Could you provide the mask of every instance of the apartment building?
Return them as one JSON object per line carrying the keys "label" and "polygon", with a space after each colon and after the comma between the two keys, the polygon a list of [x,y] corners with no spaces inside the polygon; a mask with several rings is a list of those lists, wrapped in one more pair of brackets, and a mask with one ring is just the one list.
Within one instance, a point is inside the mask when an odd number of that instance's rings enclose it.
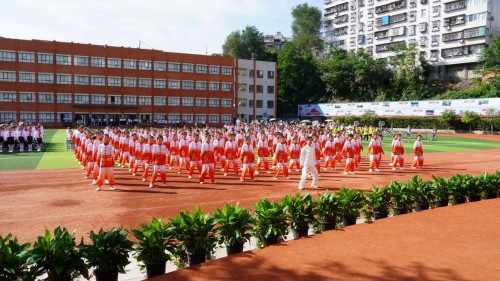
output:
{"label": "apartment building", "polygon": [[391,59],[390,46],[400,42],[415,44],[435,67],[434,77],[444,79],[466,79],[474,76],[473,70],[478,59],[478,53],[490,44],[490,38],[500,34],[500,0],[400,0],[396,1],[360,0],[351,1],[331,0],[325,0],[324,12],[325,24],[325,45],[327,49],[337,45],[346,51],[363,49],[377,58]]}
{"label": "apartment building", "polygon": [[[42,122],[49,127],[66,126],[76,123],[89,125],[92,119],[100,119],[116,125],[130,119],[144,126],[150,126],[161,120],[177,121],[182,124],[203,123],[214,126],[234,122],[238,115],[238,92],[234,86],[239,84],[237,72],[239,60],[226,57],[173,53],[156,50],[37,40],[20,40],[0,37],[0,122],[15,120],[25,120],[29,122]],[[276,80],[266,81],[266,86],[272,82],[276,89]],[[255,110],[259,111],[257,107],[249,114],[256,116]],[[267,64],[255,61],[256,65]],[[274,104],[273,116],[276,109]]]}

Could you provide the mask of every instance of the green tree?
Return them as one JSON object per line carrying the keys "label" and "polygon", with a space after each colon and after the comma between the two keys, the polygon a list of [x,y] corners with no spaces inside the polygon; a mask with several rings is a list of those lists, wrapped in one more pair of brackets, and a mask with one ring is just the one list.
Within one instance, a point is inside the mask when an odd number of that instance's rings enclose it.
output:
{"label": "green tree", "polygon": [[223,46],[222,45],[223,52],[223,56],[236,58],[243,59],[250,59],[257,58],[264,55],[265,50],[264,39],[264,35],[254,26],[248,26],[242,31],[237,30],[230,33],[227,37]]}
{"label": "green tree", "polygon": [[313,48],[322,49],[324,44],[320,38],[322,25],[322,11],[316,7],[310,6],[306,3],[303,3],[292,8],[292,15],[293,19],[292,26],[292,31],[293,39],[301,53],[305,55],[311,53]]}
{"label": "green tree", "polygon": [[497,111],[495,109],[491,108],[487,110],[485,115],[488,116],[488,123],[490,123],[491,133],[492,135],[493,133],[493,123],[495,119],[495,117],[498,117]]}
{"label": "green tree", "polygon": [[476,71],[484,75],[492,75],[497,76],[500,72],[500,36],[496,36],[495,38],[492,38],[489,47],[485,48],[479,55],[479,59],[482,63],[478,67]]}
{"label": "green tree", "polygon": [[317,102],[325,93],[325,87],[320,77],[320,73],[318,63],[311,54],[303,56],[295,44],[291,42],[285,42],[285,48],[278,55],[278,113],[281,117],[284,114],[290,114],[297,115],[298,104]]}
{"label": "green tree", "polygon": [[450,110],[451,111],[444,111],[439,117],[440,122],[448,127],[446,128],[448,129],[454,129],[458,119],[456,114],[455,112]]}
{"label": "green tree", "polygon": [[471,111],[465,111],[461,119],[462,122],[468,124],[469,126],[469,133],[471,133],[472,129],[472,125],[476,123],[480,120],[480,118],[475,112]]}

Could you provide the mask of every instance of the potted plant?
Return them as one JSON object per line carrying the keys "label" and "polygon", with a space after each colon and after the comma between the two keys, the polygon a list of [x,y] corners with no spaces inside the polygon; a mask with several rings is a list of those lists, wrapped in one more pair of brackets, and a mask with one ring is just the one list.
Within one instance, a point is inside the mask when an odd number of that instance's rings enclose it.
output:
{"label": "potted plant", "polygon": [[435,204],[436,208],[448,206],[449,200],[451,194],[450,187],[450,181],[446,178],[432,176],[434,181],[432,182],[431,183],[432,193],[434,194],[435,200]]}
{"label": "potted plant", "polygon": [[389,211],[391,204],[392,193],[390,188],[386,185],[380,188],[376,188],[374,184],[370,192],[365,194],[368,199],[366,203],[365,213],[365,217],[368,217],[372,214],[366,214],[371,211],[375,220],[376,220],[388,217]]}
{"label": "potted plant", "polygon": [[30,243],[23,244],[19,244],[17,237],[12,238],[12,234],[8,234],[4,239],[1,235],[0,238],[0,280],[30,280],[34,281],[37,276],[32,276],[28,268],[28,254],[30,246]]}
{"label": "potted plant", "polygon": [[390,186],[391,191],[392,195],[392,203],[394,211],[394,216],[405,214],[412,211],[413,207],[413,190],[410,189],[405,182],[399,183],[395,181],[391,181]]}
{"label": "potted plant", "polygon": [[365,196],[362,191],[351,189],[348,190],[343,187],[342,186],[338,195],[338,199],[340,204],[340,212],[342,216],[342,221],[343,227],[356,224],[356,219],[360,216],[360,212],[363,208],[366,200]]}
{"label": "potted plant", "polygon": [[217,238],[212,234],[216,223],[215,219],[211,217],[211,213],[203,213],[198,206],[195,206],[193,213],[187,211],[183,211],[174,219],[170,219],[174,236],[181,244],[182,249],[186,251],[188,259],[189,266],[195,265],[205,262],[208,256],[209,258],[217,243]]}
{"label": "potted plant", "polygon": [[52,281],[65,281],[70,280],[75,276],[79,274],[88,279],[88,268],[84,261],[81,253],[76,246],[74,232],[70,234],[66,228],[57,227],[53,234],[48,230],[45,231],[45,236],[39,236],[37,241],[34,243],[33,248],[29,253],[28,263],[35,265],[32,268],[34,276],[39,276],[43,274],[47,274],[47,280]]}
{"label": "potted plant", "polygon": [[287,213],[294,238],[297,239],[308,235],[309,225],[312,225],[315,221],[315,217],[313,212],[314,206],[312,199],[309,192],[303,195],[296,191],[295,197],[288,195],[282,199],[281,204],[286,206]]}
{"label": "potted plant", "polygon": [[339,214],[339,210],[338,199],[335,192],[330,193],[327,189],[324,194],[318,194],[318,198],[313,200],[314,206],[313,212],[316,216],[317,220],[315,221],[321,225],[321,232],[323,232],[334,229],[336,224],[336,219]]}
{"label": "potted plant", "polygon": [[128,231],[122,231],[123,227],[118,227],[106,232],[101,228],[98,233],[91,231],[89,237],[92,244],[84,244],[83,236],[79,246],[78,246],[83,256],[87,261],[88,267],[95,267],[94,273],[97,281],[114,281],[118,279],[118,273],[125,273],[125,267],[130,263],[128,253],[132,250],[133,242],[127,239]]}
{"label": "potted plant", "polygon": [[469,198],[469,202],[476,202],[481,200],[481,193],[482,191],[480,185],[480,180],[476,177],[472,175],[468,174],[465,175],[465,180],[467,187],[467,197]]}
{"label": "potted plant", "polygon": [[137,240],[133,247],[137,261],[142,262],[141,269],[146,269],[148,279],[160,275],[165,274],[166,262],[170,260],[170,257],[168,253],[172,251],[173,247],[172,241],[173,237],[172,229],[170,224],[166,224],[160,219],[152,218],[152,219],[149,225],[140,222],[140,229],[130,229],[130,231]]}
{"label": "potted plant", "polygon": [[498,172],[493,173],[495,174],[489,174],[485,172],[484,172],[478,177],[479,183],[479,185],[484,199],[490,199],[497,198],[497,194],[500,189],[500,185],[499,178],[500,173]]}
{"label": "potted plant", "polygon": [[218,226],[215,230],[220,244],[225,244],[226,248],[227,254],[230,255],[242,252],[244,243],[249,240],[252,236],[250,232],[252,228],[251,224],[253,224],[253,219],[250,211],[241,207],[238,202],[235,207],[226,203],[222,210],[215,208],[214,217]]}
{"label": "potted plant", "polygon": [[432,187],[431,186],[431,182],[427,181],[423,181],[421,177],[416,174],[411,180],[407,181],[407,187],[414,192],[411,193],[416,204],[416,211],[418,212],[424,210],[428,210],[430,203],[434,200],[435,196],[434,196]]}
{"label": "potted plant", "polygon": [[466,199],[467,191],[467,183],[465,180],[465,176],[460,174],[456,174],[458,175],[454,175],[449,178],[450,185],[450,189],[453,197],[453,205],[461,204],[465,203]]}
{"label": "potted plant", "polygon": [[255,208],[254,227],[252,231],[257,241],[257,247],[263,246],[265,247],[283,241],[284,236],[288,234],[288,224],[285,206],[282,205],[275,202],[270,202],[265,198],[256,203],[251,205]]}

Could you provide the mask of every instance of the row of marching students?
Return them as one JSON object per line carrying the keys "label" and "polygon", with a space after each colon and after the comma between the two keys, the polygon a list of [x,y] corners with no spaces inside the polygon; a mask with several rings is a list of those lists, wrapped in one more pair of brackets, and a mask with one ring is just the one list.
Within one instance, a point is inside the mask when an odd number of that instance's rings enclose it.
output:
{"label": "row of marching students", "polygon": [[[391,162],[390,164],[393,168],[395,171],[398,165],[402,171],[403,170],[404,158],[404,147],[402,138],[402,134],[397,134],[393,136],[391,148]],[[422,139],[421,135],[418,135],[413,148],[414,160],[411,166],[412,169],[423,168],[423,164],[424,160],[423,151]]]}
{"label": "row of marching students", "polygon": [[30,124],[24,123],[12,123],[8,124],[0,124],[0,154],[5,150],[11,153],[17,150],[21,152],[27,151],[32,153],[34,144],[36,147],[36,151],[40,152],[42,147],[43,139],[43,126],[41,125],[35,126]]}

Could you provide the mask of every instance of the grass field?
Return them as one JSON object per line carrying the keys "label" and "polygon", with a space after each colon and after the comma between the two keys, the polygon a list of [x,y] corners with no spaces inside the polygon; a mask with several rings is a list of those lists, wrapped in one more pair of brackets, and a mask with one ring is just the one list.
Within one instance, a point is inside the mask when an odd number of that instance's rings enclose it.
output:
{"label": "grass field", "polygon": [[[0,171],[19,170],[46,169],[78,168],[79,164],[76,162],[72,151],[66,151],[65,128],[58,130],[46,130],[44,143],[42,147],[42,152],[25,152],[21,153],[17,152],[9,153],[5,151],[0,155]],[[440,142],[436,141],[429,142],[424,140],[423,143],[424,153],[469,151],[482,150],[500,147],[500,143],[493,141],[458,137],[454,137],[452,142],[450,136],[441,136]],[[404,140],[405,154],[412,154],[414,140]],[[385,138],[383,148],[386,154],[390,154],[391,138]],[[367,149],[368,143],[363,141],[363,145]],[[366,149],[361,155],[366,156]]]}

